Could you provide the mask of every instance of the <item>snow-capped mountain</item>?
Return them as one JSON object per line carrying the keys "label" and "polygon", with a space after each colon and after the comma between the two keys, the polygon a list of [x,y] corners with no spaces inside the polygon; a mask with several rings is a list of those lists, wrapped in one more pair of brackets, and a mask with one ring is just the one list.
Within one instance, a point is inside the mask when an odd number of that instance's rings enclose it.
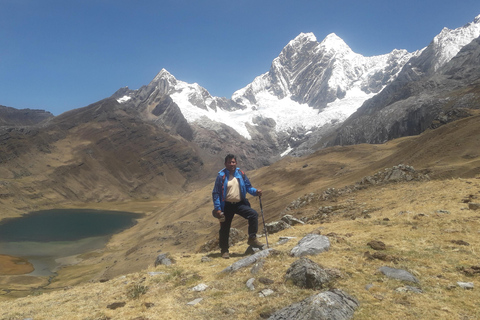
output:
{"label": "snow-capped mountain", "polygon": [[480,14],[473,22],[454,30],[444,28],[420,54],[410,60],[395,80],[381,92],[371,99],[367,101],[338,128],[334,138],[330,137],[327,145],[338,144],[373,143],[381,143],[394,138],[418,134],[429,128],[435,128],[440,124],[448,122],[469,114],[468,109],[478,108],[479,90],[477,86],[480,75],[478,67],[479,61]]}
{"label": "snow-capped mountain", "polygon": [[404,50],[395,50],[389,54],[372,57],[365,57],[352,51],[338,35],[330,34],[320,44],[312,33],[302,33],[287,45],[273,62],[270,71],[258,77],[246,87],[235,92],[231,99],[212,97],[206,89],[196,84],[191,84],[178,80],[165,69],[161,70],[148,86],[118,98],[118,102],[126,102],[129,97],[145,91],[150,95],[155,91],[162,94],[168,94],[179,107],[186,120],[190,123],[200,120],[204,117],[230,126],[247,139],[251,139],[252,131],[259,119],[273,120],[275,132],[289,132],[301,129],[306,132],[329,123],[343,121],[359,107],[365,100],[379,92],[387,84],[393,80],[402,67],[413,55]]}
{"label": "snow-capped mountain", "polygon": [[114,94],[117,101],[135,106],[142,106],[149,118],[156,119],[151,113],[163,96],[168,95],[176,105],[184,120],[190,125],[215,126],[217,122],[226,125],[248,140],[268,135],[280,152],[288,151],[308,140],[317,140],[324,131],[342,123],[362,106],[364,102],[376,96],[386,87],[397,81],[397,77],[403,77],[402,81],[410,81],[419,76],[433,73],[455,56],[461,48],[480,35],[480,15],[473,22],[455,30],[443,29],[426,48],[410,53],[405,50],[394,50],[390,53],[371,57],[366,57],[354,52],[343,40],[332,33],[319,43],[313,33],[302,33],[286,45],[277,58],[273,60],[270,70],[254,79],[252,83],[234,93],[231,99],[214,97],[204,88],[195,83],[191,84],[178,80],[165,69],[161,70],[150,84],[137,90],[121,89]]}

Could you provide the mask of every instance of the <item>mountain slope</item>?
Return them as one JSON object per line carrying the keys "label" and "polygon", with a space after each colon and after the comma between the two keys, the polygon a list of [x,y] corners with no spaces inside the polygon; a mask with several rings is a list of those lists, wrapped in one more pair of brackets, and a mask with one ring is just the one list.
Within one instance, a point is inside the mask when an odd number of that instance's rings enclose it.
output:
{"label": "mountain slope", "polygon": [[[469,209],[465,199],[478,199],[480,167],[480,143],[478,139],[480,114],[456,121],[417,136],[398,139],[381,145],[358,145],[326,148],[303,158],[287,157],[271,166],[247,173],[253,183],[264,188],[263,204],[266,221],[276,221],[287,211],[298,218],[308,219],[309,223],[269,235],[270,246],[278,250],[280,254],[267,257],[256,275],[251,273],[251,268],[242,268],[233,275],[219,272],[242,258],[247,245],[243,240],[231,247],[231,260],[221,259],[218,252],[197,253],[196,249],[207,240],[213,239],[218,234],[218,224],[210,215],[213,177],[200,188],[188,194],[188,201],[173,200],[158,207],[159,201],[120,204],[119,208],[140,208],[149,213],[132,228],[114,236],[106,248],[77,257],[76,265],[62,268],[52,281],[35,282],[28,276],[3,277],[0,288],[10,285],[9,295],[23,294],[22,288],[33,293],[28,297],[0,302],[0,315],[6,319],[36,317],[40,319],[56,317],[85,318],[171,318],[222,319],[232,314],[239,319],[264,318],[277,310],[319,292],[294,286],[283,278],[287,270],[296,259],[288,254],[301,238],[309,233],[321,233],[329,238],[332,247],[327,252],[308,258],[339,275],[331,286],[347,291],[362,303],[354,316],[360,319],[381,317],[434,319],[448,317],[474,317],[477,313],[476,304],[478,293],[461,289],[456,281],[471,282],[478,275],[466,273],[478,265],[478,257],[474,249],[478,244],[478,212]],[[336,191],[400,163],[413,165],[418,172],[428,173],[433,179],[429,181],[403,181],[361,187],[342,193]],[[407,284],[420,289],[422,293],[409,292],[406,283],[386,277],[377,271],[382,265],[408,270],[420,280],[420,284]],[[170,266],[152,266],[158,253],[169,252],[176,262]],[[368,244],[372,239],[386,244],[386,250],[374,252]],[[245,281],[254,277],[255,291],[246,290]],[[259,292],[267,288],[273,290],[272,296],[259,298]],[[242,219],[234,219],[235,226],[246,231],[246,226]],[[194,287],[202,283],[209,285],[205,291],[193,291]],[[204,299],[193,307],[185,305],[197,298]],[[295,237],[282,245],[279,237]],[[258,202],[254,200],[251,204],[258,210]]]}
{"label": "mountain slope", "polygon": [[27,126],[37,124],[45,120],[52,118],[54,116],[51,113],[43,110],[29,109],[21,109],[21,110],[9,107],[0,106],[0,127],[4,126],[8,127],[23,126]]}
{"label": "mountain slope", "polygon": [[172,136],[154,123],[143,121],[135,109],[126,109],[114,99],[107,99],[86,107],[67,112],[52,119],[45,125],[8,129],[0,129],[1,136],[0,147],[0,177],[3,181],[0,187],[1,200],[4,206],[19,212],[31,211],[41,205],[51,207],[66,202],[78,201],[82,202],[117,201],[133,198],[146,198],[160,194],[173,194],[183,191],[186,184],[214,172],[204,172],[202,159],[193,144],[182,138]]}
{"label": "mountain slope", "polygon": [[431,59],[427,59],[424,55],[428,50],[421,54],[422,61],[428,61],[427,65],[418,65],[427,71],[422,77],[411,76],[414,69],[406,68],[393,83],[372,99],[364,103],[361,108],[342,124],[341,128],[333,135],[321,142],[330,145],[338,144],[373,143],[381,143],[397,137],[419,134],[425,130],[470,114],[469,109],[478,109],[480,105],[480,71],[478,64],[480,57],[480,38],[476,38],[469,44],[463,47],[457,55],[442,66],[438,66],[436,72],[429,72]]}

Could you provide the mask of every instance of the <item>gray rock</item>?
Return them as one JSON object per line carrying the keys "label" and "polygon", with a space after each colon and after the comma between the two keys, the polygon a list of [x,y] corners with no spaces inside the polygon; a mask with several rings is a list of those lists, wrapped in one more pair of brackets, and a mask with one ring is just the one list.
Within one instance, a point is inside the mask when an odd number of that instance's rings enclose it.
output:
{"label": "gray rock", "polygon": [[302,288],[319,289],[325,288],[332,279],[330,275],[316,263],[311,260],[307,258],[302,258],[292,263],[286,274],[286,279],[291,281],[297,286]]}
{"label": "gray rock", "polygon": [[168,266],[174,263],[174,260],[171,258],[169,253],[165,253],[163,254],[159,254],[156,259],[154,265],[156,267],[159,265],[166,265]]}
{"label": "gray rock", "polygon": [[265,228],[268,234],[273,234],[279,232],[288,228],[290,228],[290,225],[283,221],[277,221],[275,222],[267,223],[265,226]]}
{"label": "gray rock", "polygon": [[330,242],[328,237],[320,235],[314,234],[308,234],[299,241],[297,245],[291,250],[290,255],[296,257],[300,257],[308,255],[315,255],[325,251],[329,250],[330,246]]}
{"label": "gray rock", "polygon": [[474,285],[473,282],[457,282],[458,286],[459,286],[464,289],[470,289],[470,290],[474,289]]}
{"label": "gray rock", "polygon": [[346,320],[352,318],[355,310],[360,304],[357,300],[341,290],[335,289],[330,291],[326,291],[313,295],[298,303],[295,303],[278,311],[271,315],[268,319],[273,320],[291,320],[289,319],[304,320],[316,319],[323,320]]}
{"label": "gray rock", "polygon": [[255,289],[255,287],[253,283],[254,283],[255,279],[256,278],[251,278],[247,280],[246,285],[249,290],[254,291]]}
{"label": "gray rock", "polygon": [[397,269],[385,266],[379,269],[384,275],[390,278],[391,278],[404,281],[408,281],[412,282],[417,283],[419,282],[417,278],[415,277],[410,273],[409,272],[402,269]]}
{"label": "gray rock", "polygon": [[250,271],[253,274],[257,274],[263,267],[265,260],[263,258],[256,262],[255,262]]}
{"label": "gray rock", "polygon": [[205,291],[208,287],[209,286],[203,283],[200,284],[192,288],[191,290],[197,292]]}
{"label": "gray rock", "polygon": [[279,237],[279,241],[275,244],[280,245],[284,244],[292,239],[296,238],[294,237]]}
{"label": "gray rock", "polygon": [[274,294],[274,291],[271,289],[266,288],[268,289],[263,289],[263,290],[259,292],[259,297],[266,297],[271,295]]}
{"label": "gray rock", "polygon": [[199,303],[204,299],[202,298],[198,298],[196,299],[191,301],[186,304],[189,305],[193,306]]}
{"label": "gray rock", "polygon": [[228,267],[221,271],[221,272],[225,273],[226,272],[233,272],[245,267],[246,267],[255,263],[266,257],[272,253],[273,249],[267,249],[258,252],[250,256],[249,256],[237,261]]}
{"label": "gray rock", "polygon": [[296,218],[291,215],[285,215],[280,219],[283,221],[287,223],[287,224],[292,226],[300,224],[302,225],[305,224],[304,222]]}
{"label": "gray rock", "polygon": [[423,291],[419,288],[411,286],[403,286],[405,287],[400,287],[395,289],[396,292],[409,292],[419,293],[423,293]]}

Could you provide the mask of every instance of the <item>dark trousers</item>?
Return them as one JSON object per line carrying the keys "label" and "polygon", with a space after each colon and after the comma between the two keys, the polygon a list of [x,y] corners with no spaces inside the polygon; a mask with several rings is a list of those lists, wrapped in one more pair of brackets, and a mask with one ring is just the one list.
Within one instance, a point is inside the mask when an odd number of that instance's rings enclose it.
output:
{"label": "dark trousers", "polygon": [[231,226],[232,221],[235,214],[237,214],[248,220],[248,233],[250,238],[255,238],[258,230],[258,213],[248,205],[245,202],[233,203],[226,202],[224,210],[225,220],[224,222],[220,223],[219,240],[219,245],[222,252],[227,252],[229,248],[229,234]]}

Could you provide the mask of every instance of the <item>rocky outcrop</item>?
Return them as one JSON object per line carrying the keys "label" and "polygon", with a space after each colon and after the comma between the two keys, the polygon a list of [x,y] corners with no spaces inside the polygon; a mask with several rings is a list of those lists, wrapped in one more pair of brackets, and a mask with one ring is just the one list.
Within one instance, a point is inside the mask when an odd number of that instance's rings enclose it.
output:
{"label": "rocky outcrop", "polygon": [[285,278],[288,281],[290,281],[297,286],[302,288],[315,289],[322,289],[328,286],[333,277],[324,269],[316,263],[311,260],[307,258],[302,258],[292,263],[287,272]]}
{"label": "rocky outcrop", "polygon": [[287,320],[291,319],[302,320],[314,319],[325,320],[343,320],[352,319],[355,311],[359,306],[359,301],[342,290],[334,289],[330,291],[326,291],[313,295],[298,303],[295,303],[287,307],[276,312],[267,319],[273,320]]}

